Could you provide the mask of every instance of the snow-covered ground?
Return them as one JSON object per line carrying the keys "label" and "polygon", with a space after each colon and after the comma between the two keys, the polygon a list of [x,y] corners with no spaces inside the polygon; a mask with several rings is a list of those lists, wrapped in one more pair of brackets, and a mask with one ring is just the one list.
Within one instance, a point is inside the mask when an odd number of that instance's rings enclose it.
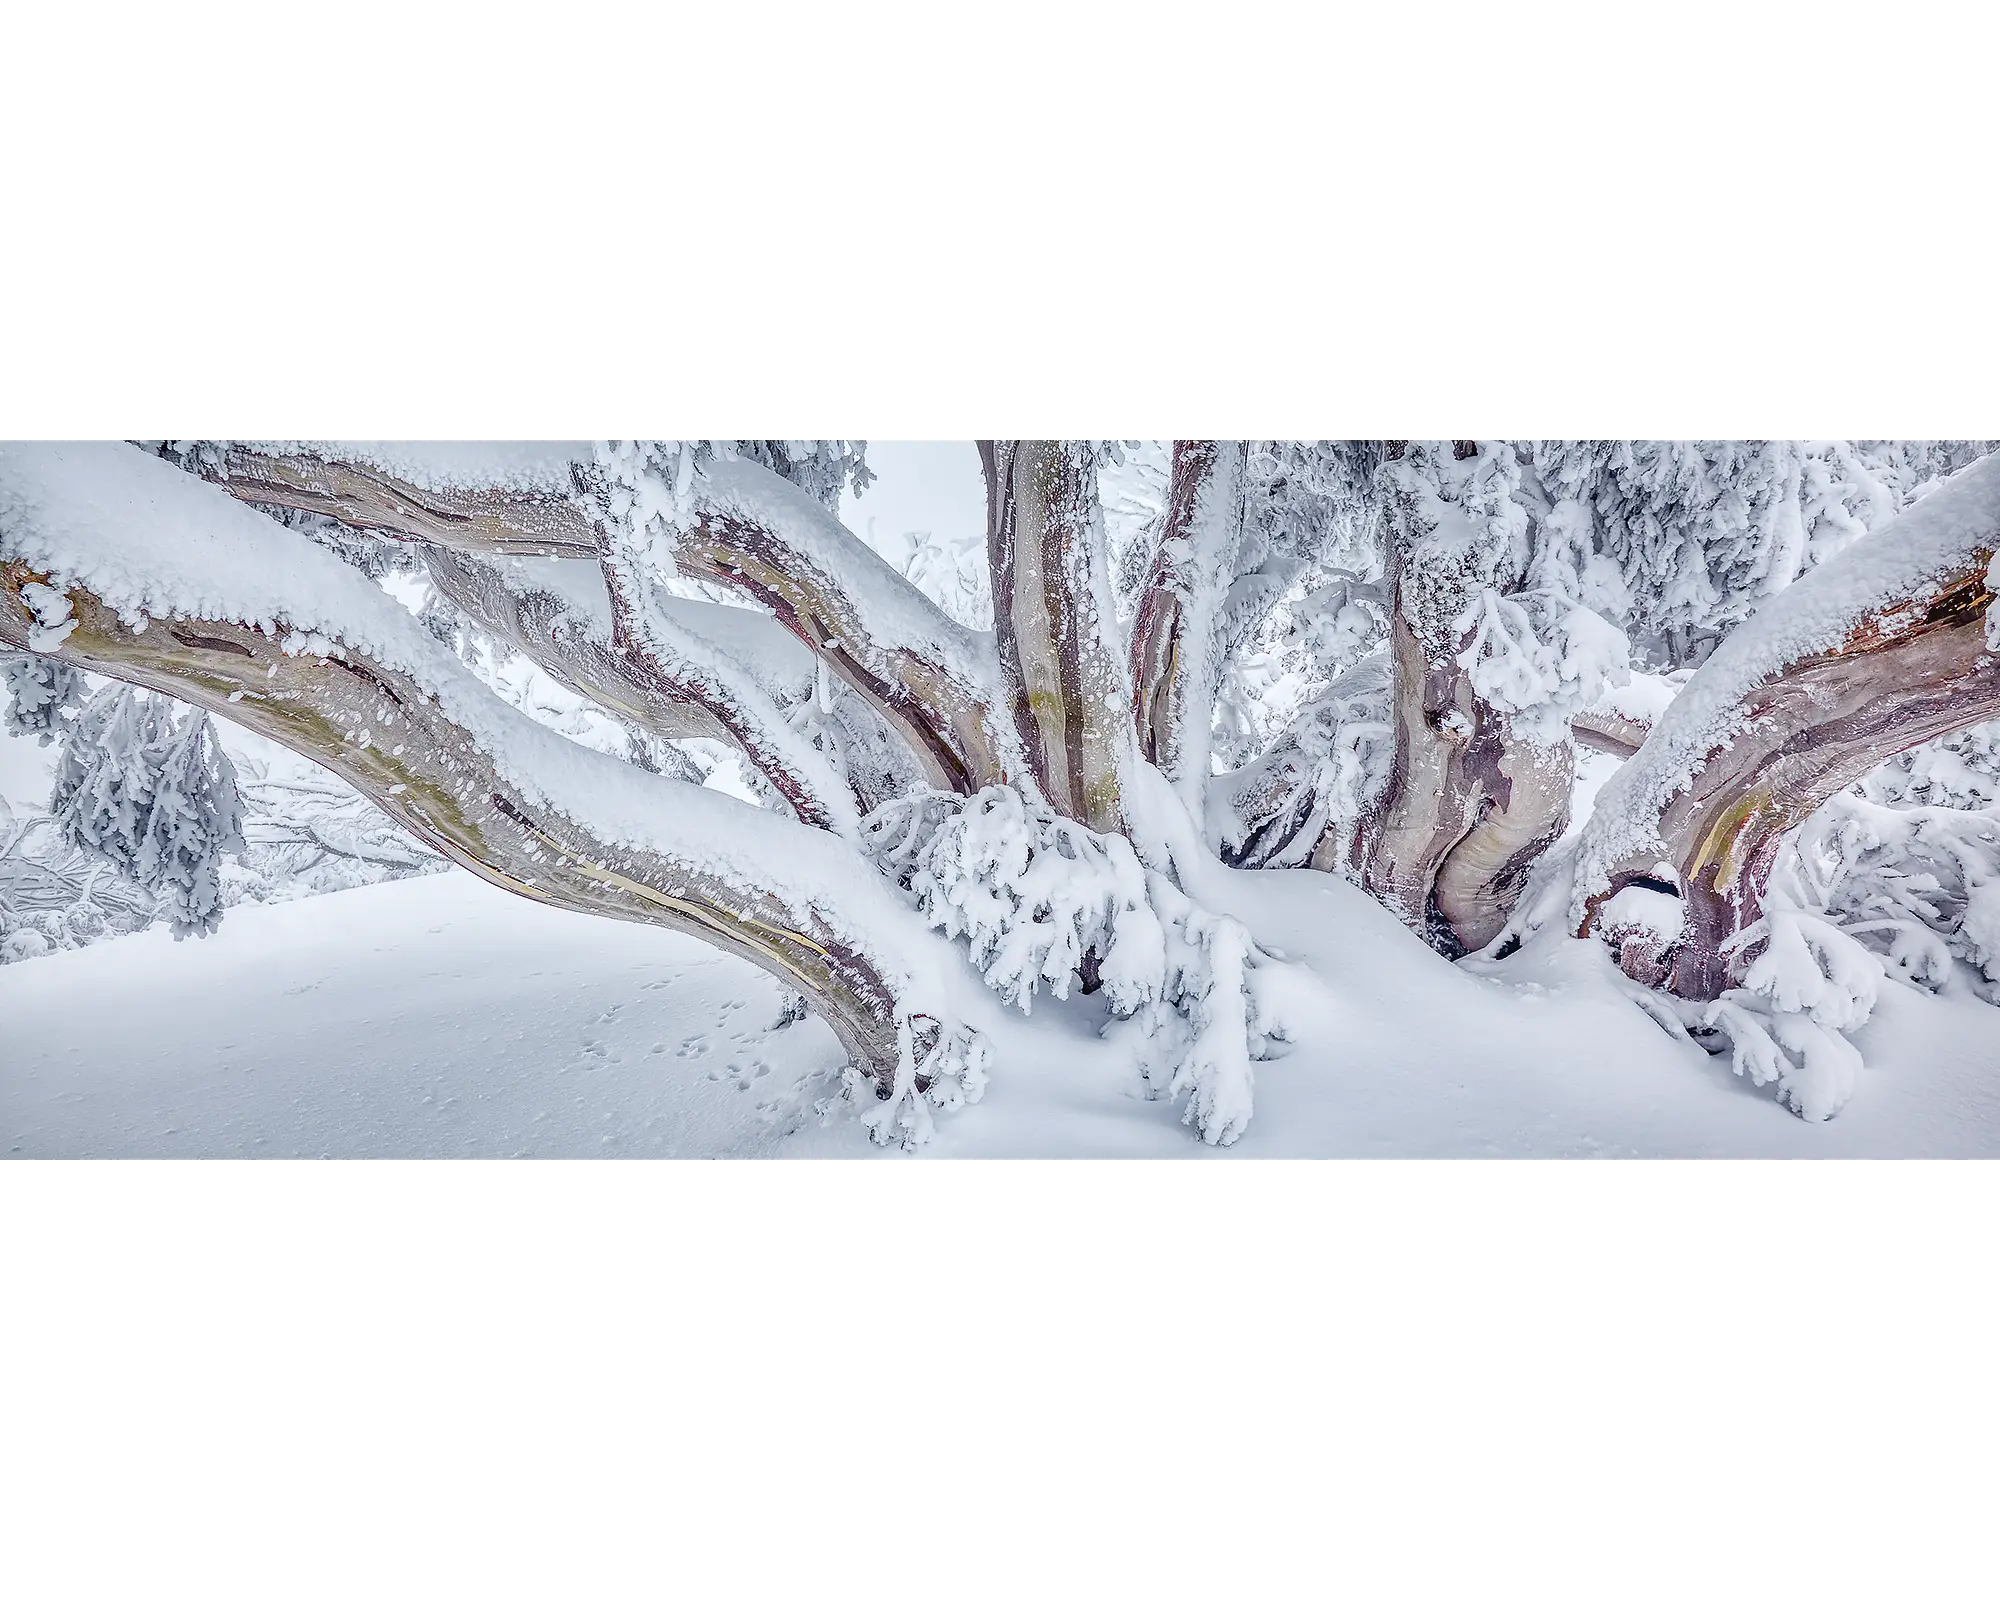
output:
{"label": "snow-covered ground", "polygon": [[[834,1104],[839,1052],[817,1020],[776,1028],[784,996],[774,981],[681,935],[549,910],[455,872],[292,902],[236,907],[213,939],[173,942],[164,928],[0,969],[0,1151],[9,1156],[852,1156],[875,1154],[849,1106]],[[931,1156],[1970,1156],[2000,1156],[2000,1011],[1961,993],[1935,1000],[1888,984],[1876,1017],[1856,1038],[1870,1064],[1852,1102],[1834,1122],[1807,1125],[1692,1046],[1672,1040],[1608,986],[1592,945],[1560,946],[1550,965],[1486,979],[1441,962],[1357,890],[1314,872],[1224,874],[1208,886],[1267,941],[1311,967],[1292,1053],[1258,1066],[1256,1120],[1233,1150],[1212,1151],[1180,1125],[1176,1108],[1147,1098],[1135,1068],[1095,1036],[1094,1001],[1074,1000],[1052,1030],[1044,997],[1033,1032],[1003,1033],[985,1099],[938,1122]]]}

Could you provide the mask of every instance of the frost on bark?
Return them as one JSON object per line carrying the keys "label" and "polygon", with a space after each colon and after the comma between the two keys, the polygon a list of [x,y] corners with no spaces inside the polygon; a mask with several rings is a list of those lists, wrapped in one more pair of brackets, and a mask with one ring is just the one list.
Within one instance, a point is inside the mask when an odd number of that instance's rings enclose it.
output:
{"label": "frost on bark", "polygon": [[1058,812],[1103,833],[1123,830],[1121,778],[1132,748],[1131,687],[1116,636],[1097,487],[1095,451],[1088,441],[992,440],[979,445],[988,490],[988,546],[1002,691],[1022,758],[1039,791]]}
{"label": "frost on bark", "polygon": [[1242,441],[1175,440],[1173,448],[1168,500],[1154,557],[1139,596],[1131,629],[1130,656],[1139,754],[1184,791],[1199,817],[1199,790],[1209,774],[1211,730],[1221,666],[1220,607],[1233,577],[1242,532],[1245,446]]}

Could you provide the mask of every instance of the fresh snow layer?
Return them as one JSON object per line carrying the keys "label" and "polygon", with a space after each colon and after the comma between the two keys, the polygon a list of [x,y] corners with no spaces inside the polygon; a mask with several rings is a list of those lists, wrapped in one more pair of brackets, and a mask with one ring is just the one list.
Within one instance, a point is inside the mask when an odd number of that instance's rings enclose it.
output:
{"label": "fresh snow layer", "polygon": [[296,455],[368,468],[421,489],[440,491],[481,489],[566,495],[572,487],[572,467],[594,461],[592,442],[468,441],[319,441],[248,441],[255,450],[268,455]]}
{"label": "fresh snow layer", "polygon": [[[454,872],[281,904],[236,907],[212,939],[174,944],[162,929],[0,969],[0,1154],[15,1156],[305,1155],[310,1156],[879,1156],[849,1107],[814,1112],[832,1093],[840,1055],[829,1031],[813,1019],[773,1032],[784,992],[761,972],[674,933],[548,910]],[[926,1156],[1268,1157],[1273,1156],[2000,1156],[2000,1013],[1963,992],[1932,999],[1891,984],[1857,1042],[1870,1062],[1848,1107],[1832,1122],[1809,1126],[1692,1045],[1671,1040],[1616,991],[1594,943],[1563,942],[1546,961],[1527,951],[1483,976],[1441,962],[1379,907],[1343,882],[1310,871],[1236,875],[1218,867],[1201,895],[1310,968],[1295,998],[1299,1040],[1288,1055],[1256,1065],[1256,1118],[1233,1149],[1208,1148],[1179,1123],[1180,1106],[1146,1099],[1135,1065],[1094,1035],[1101,1016],[1091,999],[1038,1003],[1031,1022],[994,1018],[996,1057],[983,1101],[939,1119]]]}

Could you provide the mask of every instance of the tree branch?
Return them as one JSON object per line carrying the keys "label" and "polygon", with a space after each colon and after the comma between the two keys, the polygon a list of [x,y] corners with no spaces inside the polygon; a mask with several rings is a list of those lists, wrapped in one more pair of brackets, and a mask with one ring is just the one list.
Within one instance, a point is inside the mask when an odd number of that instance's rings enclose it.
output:
{"label": "tree branch", "polygon": [[608,619],[585,615],[554,590],[537,586],[532,565],[510,572],[466,553],[433,547],[426,548],[426,565],[441,593],[487,631],[510,642],[573,691],[665,739],[710,738],[734,745],[787,802],[802,822],[852,836],[859,818],[846,785],[821,752],[793,730],[785,714],[750,672],[728,659],[722,651],[662,614],[651,619],[642,645],[634,633],[628,608],[612,589]]}
{"label": "tree branch", "polygon": [[755,463],[718,457],[699,471],[697,508],[689,526],[676,535],[675,560],[683,574],[735,588],[758,601],[904,736],[933,787],[966,794],[1003,778],[1010,750],[1005,730],[991,713],[997,680],[992,638],[955,623],[804,491]]}
{"label": "tree branch", "polygon": [[[246,503],[315,512],[354,528],[476,553],[595,558],[590,524],[559,477],[561,458],[541,475],[545,481],[533,487],[480,482],[469,472],[458,482],[417,483],[395,463],[328,444],[274,450],[232,440],[221,448],[220,459],[201,462],[201,473]],[[574,470],[582,470],[590,459],[586,450],[574,456]]]}
{"label": "tree branch", "polygon": [[543,902],[626,920],[676,927],[745,957],[804,990],[859,1064],[880,1076],[897,1067],[899,1021],[943,991],[920,925],[866,859],[845,843],[700,788],[657,777],[563,739],[500,701],[386,593],[342,561],[129,446],[26,446],[0,448],[0,639],[175,696],[267,735],[337,773],[418,837],[490,881]]}
{"label": "tree branch", "polygon": [[1755,955],[1757,942],[1736,939],[1760,920],[1765,883],[1785,833],[1890,756],[1962,727],[2000,716],[2000,663],[1988,645],[1989,565],[2000,543],[2000,458],[1987,458],[1939,487],[1890,525],[1864,538],[1764,603],[1757,615],[1727,636],[1655,725],[1642,747],[1605,787],[1579,841],[1572,918],[1577,933],[1588,933],[1609,897],[1638,880],[1657,881],[1662,861],[1677,876],[1684,905],[1682,938],[1667,982],[1685,998],[1714,999]]}
{"label": "tree branch", "polygon": [[[884,717],[908,743],[931,785],[965,794],[1001,777],[1009,751],[989,711],[995,681],[991,638],[956,625],[804,491],[757,463],[720,457],[703,465],[691,523],[676,533],[674,557],[683,574],[736,589],[752,598]],[[480,481],[470,469],[460,484],[419,483],[399,460],[351,446],[320,445],[273,450],[231,443],[218,461],[198,457],[196,466],[242,501],[319,512],[352,527],[474,554],[550,555],[598,559],[602,530],[588,503],[605,488],[597,464],[580,449],[567,458],[568,487],[559,482],[565,458],[555,451],[532,487]]]}

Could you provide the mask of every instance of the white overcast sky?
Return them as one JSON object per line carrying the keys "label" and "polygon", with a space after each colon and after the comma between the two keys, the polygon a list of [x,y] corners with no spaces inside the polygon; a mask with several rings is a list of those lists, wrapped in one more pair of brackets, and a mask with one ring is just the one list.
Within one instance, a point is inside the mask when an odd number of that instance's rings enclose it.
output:
{"label": "white overcast sky", "polygon": [[878,536],[922,531],[950,537],[969,536],[983,540],[985,524],[985,488],[976,450],[972,441],[868,441],[867,462],[877,479],[858,499],[850,493],[842,498],[841,518],[853,531],[875,542]]}

